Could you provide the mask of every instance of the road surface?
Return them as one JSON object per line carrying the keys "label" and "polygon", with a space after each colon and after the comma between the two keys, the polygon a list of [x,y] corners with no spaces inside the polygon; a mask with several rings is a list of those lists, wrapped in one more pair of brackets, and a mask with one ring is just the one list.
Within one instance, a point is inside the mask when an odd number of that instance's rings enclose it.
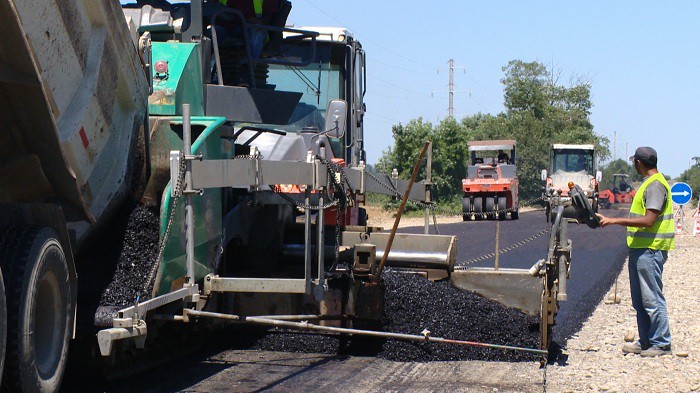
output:
{"label": "road surface", "polygon": [[[389,361],[372,357],[358,357],[322,354],[294,353],[245,350],[245,344],[225,332],[193,347],[189,355],[182,355],[171,361],[142,373],[111,381],[91,380],[89,375],[74,371],[68,375],[64,385],[63,391],[148,392],[188,391],[192,392],[233,391],[386,391],[426,390],[435,391],[483,391],[488,390],[532,392],[542,391],[542,373],[537,362],[506,363],[474,361],[422,363]],[[592,230],[585,226],[571,224],[570,231],[573,247],[571,278],[568,283],[569,301],[562,303],[554,331],[554,341],[562,346],[566,338],[577,331],[614,282],[626,256],[624,227],[613,227]],[[459,244],[458,264],[493,251],[496,221],[472,221],[439,225],[440,234],[457,235]],[[543,211],[521,213],[520,220],[500,222],[500,247],[504,248],[529,237],[547,228]],[[546,235],[500,256],[500,267],[528,268],[546,254]],[[618,217],[625,212],[609,210],[605,214]],[[475,266],[491,266],[493,260],[473,264]],[[405,232],[422,232],[422,228],[406,228]]]}

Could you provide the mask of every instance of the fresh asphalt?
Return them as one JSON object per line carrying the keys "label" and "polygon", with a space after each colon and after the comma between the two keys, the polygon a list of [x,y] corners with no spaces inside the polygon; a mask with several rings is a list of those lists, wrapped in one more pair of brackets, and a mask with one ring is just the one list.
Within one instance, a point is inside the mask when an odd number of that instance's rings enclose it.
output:
{"label": "fresh asphalt", "polygon": [[[587,225],[569,224],[569,236],[572,241],[572,263],[570,277],[567,284],[568,301],[560,302],[560,308],[553,331],[553,341],[562,347],[569,337],[577,332],[614,283],[625,261],[627,250],[625,239],[625,228],[620,226],[590,229]],[[520,214],[519,220],[492,221],[486,220],[470,221],[447,224],[438,224],[438,232],[442,235],[455,235],[458,240],[458,265],[495,251],[496,225],[499,225],[499,249],[503,249],[530,237],[548,228],[544,211],[533,211]],[[530,268],[537,260],[546,258],[548,233],[512,250],[499,255],[499,266],[505,268]],[[626,215],[626,210],[601,210],[604,215],[618,217]],[[493,267],[494,258],[468,265],[475,267]],[[423,226],[401,229],[402,232],[423,233]],[[431,220],[430,234],[436,234]]]}
{"label": "fresh asphalt", "polygon": [[[176,391],[284,391],[295,390],[318,391],[350,387],[360,391],[375,391],[377,386],[416,389],[458,390],[473,387],[477,390],[486,386],[498,387],[512,391],[539,391],[537,378],[526,380],[520,377],[518,384],[504,384],[511,376],[504,374],[497,362],[394,362],[372,357],[352,357],[324,354],[295,353],[228,349],[240,346],[238,337],[219,337],[207,343],[193,343],[189,354],[176,356],[168,362],[168,356],[156,363],[145,372],[110,380],[69,372],[61,390],[68,392],[104,391],[119,392],[136,391],[153,392]],[[564,347],[566,339],[577,332],[613,284],[626,258],[625,229],[618,226],[601,229],[591,229],[584,225],[570,224],[569,231],[573,246],[571,277],[568,283],[568,301],[561,303],[553,333],[554,344]],[[496,228],[496,221],[471,221],[438,225],[439,234],[458,236],[458,264],[494,251]],[[530,237],[548,228],[543,211],[520,213],[520,220],[499,221],[499,248],[503,249]],[[500,267],[528,268],[536,261],[546,256],[546,234],[499,256]],[[423,227],[402,228],[400,232],[423,233]],[[611,216],[624,216],[625,211],[605,210],[604,214]],[[493,265],[493,258],[471,265],[485,267]],[[366,374],[372,369],[376,375],[358,379],[355,375]],[[537,373],[537,367],[524,363],[527,370]],[[178,348],[189,344],[178,343]],[[557,356],[556,361],[566,360]]]}

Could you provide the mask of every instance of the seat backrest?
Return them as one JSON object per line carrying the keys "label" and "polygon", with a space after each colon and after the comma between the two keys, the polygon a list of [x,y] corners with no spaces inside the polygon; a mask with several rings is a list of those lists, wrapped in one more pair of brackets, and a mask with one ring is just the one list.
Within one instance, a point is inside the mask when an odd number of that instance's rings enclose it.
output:
{"label": "seat backrest", "polygon": [[[292,8],[291,2],[287,0],[281,0],[279,8],[272,21],[271,26],[283,28],[285,25]],[[276,31],[270,31],[268,35],[270,40],[265,45],[264,52],[276,52],[283,43],[283,33]]]}

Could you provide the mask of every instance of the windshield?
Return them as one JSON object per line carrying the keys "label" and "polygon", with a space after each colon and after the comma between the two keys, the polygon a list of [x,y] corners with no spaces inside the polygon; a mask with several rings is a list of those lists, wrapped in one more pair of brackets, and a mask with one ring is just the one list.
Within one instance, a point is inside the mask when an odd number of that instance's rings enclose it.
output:
{"label": "windshield", "polygon": [[[302,93],[302,97],[286,125],[274,125],[273,128],[293,133],[310,132],[323,132],[325,127],[326,109],[328,102],[334,99],[346,99],[346,80],[344,46],[317,42],[315,59],[305,67],[273,64],[269,65],[267,84],[274,86],[274,90],[297,92]],[[282,54],[275,59],[279,60],[301,62],[309,61],[312,53],[312,47],[309,42],[287,46],[281,49]],[[342,139],[330,138],[333,151],[336,156],[341,156],[344,149]]]}
{"label": "windshield", "polygon": [[[287,125],[275,127],[290,132],[313,131],[322,131],[325,125],[326,107],[329,100],[345,98],[345,80],[343,46],[324,45],[318,42],[316,50],[316,60],[304,67],[270,64],[267,83],[274,86],[276,90],[298,92],[303,94]],[[312,49],[310,45],[303,44],[283,49],[284,55],[278,59],[299,62],[309,59]]]}
{"label": "windshield", "polygon": [[552,171],[555,173],[559,171],[568,172],[585,172],[594,177],[593,168],[593,150],[567,149],[558,149],[554,150],[553,165]]}

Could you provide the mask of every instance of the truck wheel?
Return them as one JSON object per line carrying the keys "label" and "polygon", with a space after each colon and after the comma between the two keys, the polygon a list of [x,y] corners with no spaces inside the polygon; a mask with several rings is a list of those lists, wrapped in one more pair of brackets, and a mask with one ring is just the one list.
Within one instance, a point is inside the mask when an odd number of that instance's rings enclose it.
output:
{"label": "truck wheel", "polygon": [[494,213],[496,209],[495,208],[495,201],[493,197],[486,197],[485,200],[485,206],[486,216],[489,220],[490,219],[494,218],[495,214]]}
{"label": "truck wheel", "polygon": [[507,212],[503,211],[501,211],[507,209],[507,198],[503,196],[500,197],[498,197],[498,200],[497,209],[502,212],[499,212],[498,215],[499,220],[505,220],[507,215]]}
{"label": "truck wheel", "polygon": [[471,218],[471,210],[472,206],[470,197],[463,197],[462,201],[463,221],[469,221]]}
{"label": "truck wheel", "polygon": [[476,219],[479,220],[483,219],[485,217],[482,215],[483,209],[483,198],[481,197],[475,197],[474,200],[474,205],[473,207],[475,214]]}
{"label": "truck wheel", "polygon": [[53,392],[59,389],[63,375],[74,321],[76,299],[72,298],[70,274],[65,255],[56,233],[50,228],[31,229],[14,227],[5,231],[0,246],[0,253],[3,257],[2,267],[7,283],[7,326],[8,330],[5,371],[3,387],[11,391]]}
{"label": "truck wheel", "polygon": [[518,209],[511,211],[511,219],[513,220],[517,220],[519,217],[519,209]]}
{"label": "truck wheel", "polygon": [[4,281],[3,280],[2,272],[0,269],[0,384],[2,381],[2,377],[4,365],[5,352],[6,336],[6,320],[7,316],[6,312],[5,293]]}

